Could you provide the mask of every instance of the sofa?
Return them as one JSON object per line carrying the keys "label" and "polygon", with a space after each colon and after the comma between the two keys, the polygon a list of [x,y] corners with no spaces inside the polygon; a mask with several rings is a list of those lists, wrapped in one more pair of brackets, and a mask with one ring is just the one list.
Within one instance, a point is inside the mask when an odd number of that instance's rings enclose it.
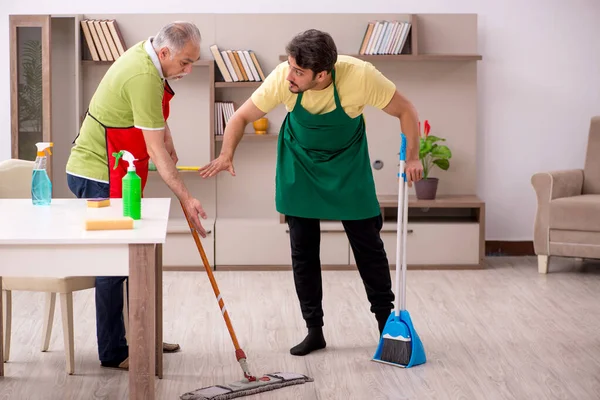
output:
{"label": "sofa", "polygon": [[537,208],[534,224],[534,251],[538,258],[538,272],[544,274],[548,273],[549,257],[554,256],[595,259],[600,258],[600,116],[593,116],[591,120],[583,169],[569,169],[535,173],[530,180],[535,191],[537,199]]}

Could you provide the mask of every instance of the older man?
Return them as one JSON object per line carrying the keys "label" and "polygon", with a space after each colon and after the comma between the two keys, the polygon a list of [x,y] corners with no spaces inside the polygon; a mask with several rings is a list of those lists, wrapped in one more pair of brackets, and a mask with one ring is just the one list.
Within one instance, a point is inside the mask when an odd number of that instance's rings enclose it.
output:
{"label": "older man", "polygon": [[370,63],[348,56],[338,55],[336,46],[331,36],[325,32],[312,29],[295,36],[287,46],[288,61],[278,65],[245,103],[236,111],[225,129],[222,149],[219,157],[199,170],[205,179],[225,170],[234,176],[233,155],[247,124],[263,116],[282,103],[289,111],[280,128],[277,153],[275,201],[277,210],[286,216],[290,231],[291,256],[296,289],[308,333],[304,340],[290,349],[291,354],[300,356],[324,348],[321,268],[320,257],[320,220],[341,220],[349,240],[380,334],[393,307],[389,264],[380,233],[383,223],[370,164],[363,108],[369,105],[399,119],[402,130],[408,138],[406,173],[410,184],[422,178],[423,167],[419,159],[418,115],[412,103],[396,90],[396,86]]}
{"label": "older man", "polygon": [[[111,153],[127,149],[136,159],[136,170],[142,181],[142,189],[146,183],[150,158],[154,162],[160,176],[182,202],[200,236],[206,236],[198,215],[207,218],[200,202],[191,195],[176,169],[177,157],[170,130],[166,121],[169,115],[169,102],[174,95],[167,79],[179,79],[191,72],[193,62],[199,59],[201,34],[194,24],[186,22],[174,22],[165,26],[154,36],[135,44],[116,60],[104,76],[91,100],[79,133],[74,142],[66,168],[69,189],[79,198],[121,197],[121,179],[126,174],[127,164],[122,162],[114,169],[115,160]],[[125,277],[96,277],[96,310],[99,359],[104,367],[128,369],[128,350],[122,316],[123,302],[123,292],[122,287]],[[163,351],[177,351],[180,345],[164,343]]]}

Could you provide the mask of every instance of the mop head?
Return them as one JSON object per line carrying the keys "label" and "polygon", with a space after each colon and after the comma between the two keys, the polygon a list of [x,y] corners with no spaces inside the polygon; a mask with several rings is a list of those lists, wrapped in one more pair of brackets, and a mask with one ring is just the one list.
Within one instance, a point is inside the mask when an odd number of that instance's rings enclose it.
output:
{"label": "mop head", "polygon": [[277,389],[284,387],[313,381],[313,379],[305,375],[293,373],[274,373],[265,375],[252,382],[246,379],[241,380],[225,385],[216,385],[198,389],[184,394],[179,398],[182,400],[227,400]]}
{"label": "mop head", "polygon": [[409,368],[413,366],[422,364],[426,362],[426,357],[423,345],[413,325],[409,312],[401,309],[400,314],[397,318],[393,311],[390,315],[383,330],[382,336],[378,347],[373,358],[374,361],[405,368]]}

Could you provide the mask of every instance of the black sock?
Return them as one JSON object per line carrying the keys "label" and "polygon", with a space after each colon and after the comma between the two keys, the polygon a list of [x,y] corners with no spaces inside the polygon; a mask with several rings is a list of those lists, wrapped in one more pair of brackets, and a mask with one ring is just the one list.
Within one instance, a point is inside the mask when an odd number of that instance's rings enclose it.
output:
{"label": "black sock", "polygon": [[386,315],[379,315],[375,318],[377,319],[380,336],[383,334],[383,331],[387,321],[389,314],[384,314]]}
{"label": "black sock", "polygon": [[378,320],[378,325],[380,336],[383,334],[383,330],[385,326],[386,322],[386,320]]}
{"label": "black sock", "polygon": [[290,349],[290,354],[298,356],[303,356],[308,354],[313,351],[325,348],[326,344],[321,327],[308,328],[308,334],[302,342]]}

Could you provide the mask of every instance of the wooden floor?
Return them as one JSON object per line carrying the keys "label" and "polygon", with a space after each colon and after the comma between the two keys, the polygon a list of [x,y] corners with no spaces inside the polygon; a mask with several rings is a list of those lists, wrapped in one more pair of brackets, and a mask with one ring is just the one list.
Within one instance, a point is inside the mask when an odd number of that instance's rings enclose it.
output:
{"label": "wooden floor", "polygon": [[[535,258],[489,258],[486,271],[409,271],[407,299],[409,310],[426,349],[428,363],[411,369],[391,367],[370,361],[378,341],[375,321],[370,313],[363,286],[356,271],[326,271],[324,275],[327,349],[304,357],[290,356],[288,348],[303,338],[305,332],[294,291],[291,272],[218,272],[216,276],[240,340],[254,374],[282,371],[304,373],[314,378],[314,382],[246,397],[250,400],[281,399],[373,400],[378,399],[600,399],[600,264],[561,259],[552,260],[549,275],[539,275]],[[5,366],[7,376],[0,380],[0,399],[112,399],[127,399],[127,372],[100,369],[96,352],[93,290],[76,293],[74,300],[76,375],[65,375],[60,309],[56,310],[54,330],[49,353],[40,353],[43,301],[43,294],[20,292],[13,294],[13,329],[11,359]],[[206,275],[198,272],[166,272],[164,279],[165,340],[182,344],[182,352],[165,355],[165,379],[155,381],[160,399],[178,399],[181,394],[197,388],[241,379],[241,372]]]}

